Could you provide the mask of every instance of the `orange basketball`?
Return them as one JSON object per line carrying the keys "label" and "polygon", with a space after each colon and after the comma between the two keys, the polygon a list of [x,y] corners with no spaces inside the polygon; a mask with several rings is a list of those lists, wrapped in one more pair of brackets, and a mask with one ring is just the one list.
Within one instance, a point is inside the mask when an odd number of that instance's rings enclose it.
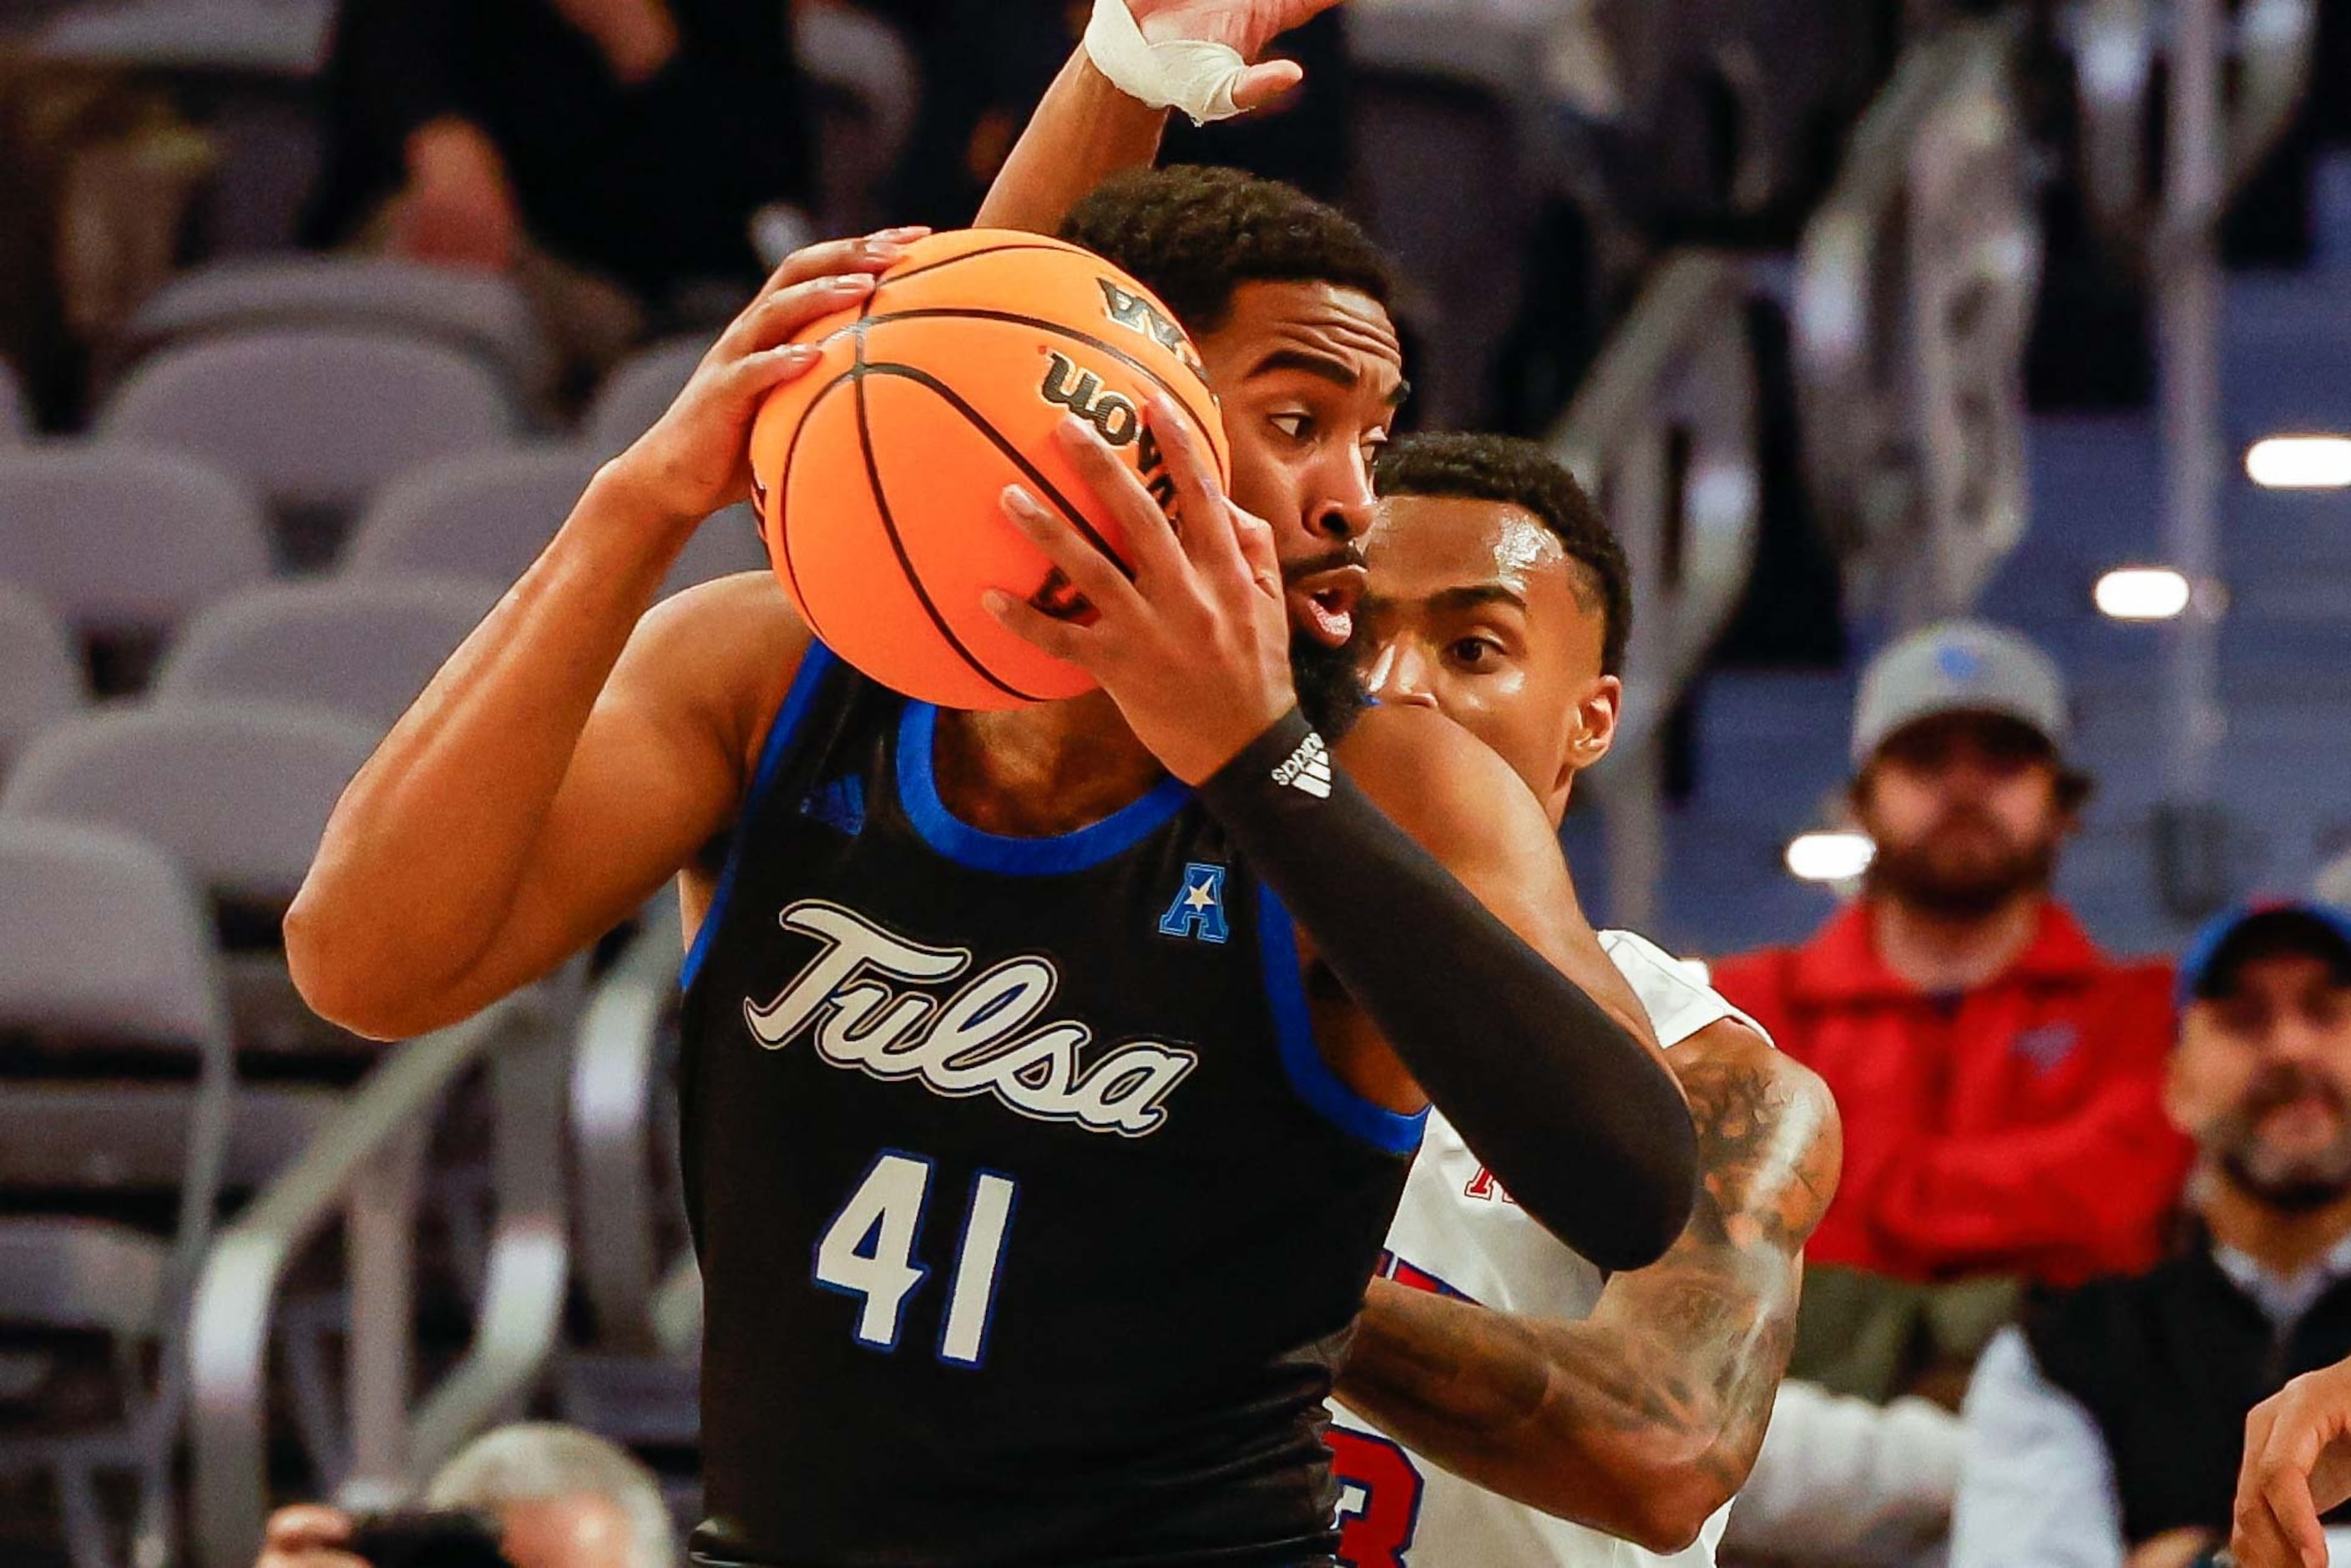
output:
{"label": "orange basketball", "polygon": [[1051,439],[1056,423],[1072,413],[1091,422],[1172,512],[1175,488],[1158,445],[1143,427],[1145,400],[1167,392],[1228,480],[1229,462],[1217,408],[1202,378],[1196,352],[1165,307],[1137,282],[1092,253],[1049,238],[1005,231],[970,230],[918,240],[861,305],[813,324],[799,340],[823,347],[818,365],[768,397],[755,424],[750,451],[763,540],[784,588],[816,636],[863,674],[905,695],[955,708],[998,708],[1081,694],[1092,679],[1006,631],[982,608],[981,592],[998,587],[1058,614],[1073,609],[1067,583],[1000,512],[999,494],[1015,481],[1123,560],[1125,537]]}

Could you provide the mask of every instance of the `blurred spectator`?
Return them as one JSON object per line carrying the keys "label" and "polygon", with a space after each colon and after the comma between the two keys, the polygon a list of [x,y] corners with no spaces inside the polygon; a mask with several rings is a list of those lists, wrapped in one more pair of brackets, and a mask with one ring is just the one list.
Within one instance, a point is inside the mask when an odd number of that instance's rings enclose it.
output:
{"label": "blurred spectator", "polygon": [[2243,908],[2219,918],[2199,936],[2181,964],[2182,1022],[2168,1075],[2165,1107],[2198,1151],[2188,1196],[2199,1233],[2182,1254],[2141,1275],[2106,1278],[2041,1304],[1987,1350],[1966,1403],[1968,1442],[1954,1525],[1952,1568],[2181,1567],[2203,1563],[2226,1541],[2249,1412],[2294,1376],[2351,1354],[2351,913],[2313,903]]}
{"label": "blurred spectator", "polygon": [[[428,1510],[476,1510],[495,1517],[502,1531],[501,1545],[513,1568],[674,1568],[677,1561],[674,1529],[654,1475],[621,1448],[588,1431],[555,1424],[516,1424],[496,1429],[469,1444],[436,1472],[421,1502]],[[322,1506],[284,1509],[272,1518],[258,1568],[350,1568],[350,1517]]]}
{"label": "blurred spectator", "polygon": [[[1949,622],[1926,629],[1885,651],[1865,671],[1854,727],[1852,809],[1877,848],[1862,895],[1803,946],[1728,959],[1716,969],[1719,988],[1828,1082],[1851,1122],[1844,1184],[1807,1253],[1812,1260],[1924,1286],[1989,1274],[2060,1284],[2154,1262],[2188,1153],[2160,1113],[2160,1085],[2171,1025],[2168,979],[2161,965],[2116,962],[2100,952],[2049,891],[2058,854],[2090,787],[2063,757],[2069,727],[2065,689],[2051,661],[2021,637],[1980,623]],[[1946,1292],[1923,1309],[1954,1342],[1997,1324],[2006,1298]],[[1834,1282],[1807,1281],[1807,1317],[1816,1293],[1835,1301]]]}
{"label": "blurred spectator", "polygon": [[717,280],[747,287],[759,274],[748,231],[753,214],[769,203],[807,204],[812,188],[808,108],[781,0],[343,0],[328,74],[329,164],[308,222],[315,244],[362,243],[428,261],[513,272],[538,298],[550,322],[584,358],[609,358],[639,329],[638,310],[671,302],[683,286]]}
{"label": "blurred spectator", "polygon": [[[940,0],[933,5],[883,7],[909,23],[926,71],[925,104],[893,210],[904,221],[954,226],[968,224],[1033,109],[1082,37],[1092,8],[1090,0]],[[1349,172],[1349,72],[1343,8],[1325,13],[1283,37],[1275,53],[1298,61],[1306,73],[1303,85],[1290,103],[1202,129],[1173,115],[1160,162],[1226,164],[1295,184],[1322,199],[1337,202],[1345,196]]]}

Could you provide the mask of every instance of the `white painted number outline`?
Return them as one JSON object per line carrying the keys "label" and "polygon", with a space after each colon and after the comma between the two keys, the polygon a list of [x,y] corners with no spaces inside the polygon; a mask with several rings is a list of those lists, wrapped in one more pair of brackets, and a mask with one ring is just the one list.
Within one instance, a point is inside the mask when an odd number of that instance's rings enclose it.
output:
{"label": "white painted number outline", "polygon": [[[916,1260],[934,1163],[924,1157],[896,1151],[883,1152],[819,1238],[814,1250],[813,1279],[822,1288],[863,1300],[852,1336],[867,1347],[892,1353],[898,1345],[905,1306],[932,1271]],[[983,1171],[975,1176],[951,1279],[937,1356],[951,1364],[977,1368],[984,1361],[998,1279],[1017,1200],[1017,1182],[1003,1174]]]}

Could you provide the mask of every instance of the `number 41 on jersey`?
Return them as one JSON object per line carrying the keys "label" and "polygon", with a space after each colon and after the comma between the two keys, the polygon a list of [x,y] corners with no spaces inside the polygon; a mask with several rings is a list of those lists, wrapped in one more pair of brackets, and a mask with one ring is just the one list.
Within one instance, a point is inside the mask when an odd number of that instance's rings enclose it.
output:
{"label": "number 41 on jersey", "polygon": [[[852,1334],[861,1344],[887,1353],[897,1349],[906,1305],[932,1271],[914,1258],[924,1224],[935,1163],[921,1156],[889,1150],[879,1156],[820,1236],[815,1249],[813,1277],[819,1286],[863,1301]],[[950,1364],[976,1368],[983,1364],[997,1283],[1018,1195],[1017,1182],[1002,1174],[982,1171],[974,1179],[951,1275],[937,1356]]]}

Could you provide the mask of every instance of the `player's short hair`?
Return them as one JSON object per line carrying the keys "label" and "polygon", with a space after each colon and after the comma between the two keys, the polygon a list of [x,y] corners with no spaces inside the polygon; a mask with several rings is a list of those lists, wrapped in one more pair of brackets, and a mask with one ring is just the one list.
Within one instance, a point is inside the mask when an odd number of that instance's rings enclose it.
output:
{"label": "player's short hair", "polygon": [[1360,291],[1387,308],[1396,289],[1395,269],[1370,236],[1347,215],[1287,184],[1222,167],[1176,166],[1115,176],[1082,200],[1067,214],[1059,237],[1099,254],[1145,284],[1195,337],[1214,332],[1226,324],[1236,290],[1251,282],[1322,282]]}
{"label": "player's short hair", "polygon": [[1574,476],[1533,442],[1500,435],[1446,433],[1416,434],[1395,442],[1383,452],[1374,468],[1374,488],[1381,497],[1415,497],[1486,500],[1520,507],[1548,528],[1560,540],[1577,570],[1577,597],[1586,609],[1597,608],[1603,615],[1602,673],[1620,674],[1633,619],[1631,569],[1621,544]]}

